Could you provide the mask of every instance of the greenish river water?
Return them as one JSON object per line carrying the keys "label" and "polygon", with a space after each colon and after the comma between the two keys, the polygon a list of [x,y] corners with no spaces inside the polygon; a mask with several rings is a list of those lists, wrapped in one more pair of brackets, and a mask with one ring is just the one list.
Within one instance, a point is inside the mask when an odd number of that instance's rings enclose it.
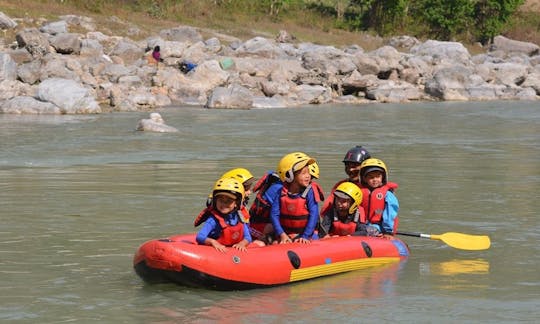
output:
{"label": "greenish river water", "polygon": [[[72,322],[149,323],[271,323],[323,321],[346,322],[484,323],[537,322],[540,312],[540,105],[536,102],[457,103],[427,103],[350,106],[326,106],[265,110],[210,110],[194,108],[168,108],[160,111],[167,124],[178,128],[180,133],[160,134],[134,131],[139,119],[148,117],[148,113],[120,113],[89,116],[0,116],[0,322],[55,323]],[[412,255],[406,262],[386,267],[337,275],[269,289],[226,292],[187,288],[171,284],[147,285],[133,272],[132,257],[138,246],[146,240],[195,231],[192,224],[216,178],[231,167],[245,167],[258,177],[274,167],[284,154],[301,150],[318,159],[321,170],[321,183],[326,192],[345,175],[341,161],[349,147],[362,144],[375,156],[384,160],[389,168],[389,178],[401,185],[396,193],[400,203],[400,230],[438,234],[452,232],[490,235],[492,247],[484,251],[464,251],[451,248],[441,242],[411,237],[401,237],[410,246]]]}

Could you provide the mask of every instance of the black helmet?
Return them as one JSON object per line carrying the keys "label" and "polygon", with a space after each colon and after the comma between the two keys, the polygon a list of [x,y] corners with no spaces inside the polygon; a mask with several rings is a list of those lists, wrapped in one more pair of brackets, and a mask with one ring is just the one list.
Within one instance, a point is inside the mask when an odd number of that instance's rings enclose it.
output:
{"label": "black helmet", "polygon": [[361,163],[365,160],[371,157],[370,153],[364,148],[361,146],[356,146],[348,150],[342,162],[344,163],[348,162]]}

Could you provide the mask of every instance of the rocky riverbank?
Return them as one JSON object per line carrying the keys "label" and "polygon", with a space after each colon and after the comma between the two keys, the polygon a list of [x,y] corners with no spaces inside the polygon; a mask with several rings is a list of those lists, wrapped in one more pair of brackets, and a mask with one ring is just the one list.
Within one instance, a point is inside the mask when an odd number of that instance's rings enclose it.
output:
{"label": "rocky riverbank", "polygon": [[[17,30],[15,40],[4,39],[0,51],[0,113],[21,114],[90,114],[111,111],[151,111],[157,108],[172,105],[193,105],[211,108],[233,108],[237,109],[294,107],[299,105],[334,103],[406,102],[424,100],[540,100],[540,47],[536,44],[511,40],[499,35],[485,53],[473,55],[461,43],[430,40],[423,42],[408,36],[394,37],[384,46],[368,53],[356,45],[340,48],[298,42],[284,30],[274,38],[255,37],[246,41],[219,34],[205,39],[197,28],[182,26],[164,30],[142,41],[101,33],[91,18],[78,16],[63,16],[57,21],[43,21],[40,28],[19,28],[23,19],[11,18],[0,12],[0,28]],[[156,62],[150,55],[156,45],[160,46],[161,62]],[[181,68],[182,62],[197,65],[189,72]]]}

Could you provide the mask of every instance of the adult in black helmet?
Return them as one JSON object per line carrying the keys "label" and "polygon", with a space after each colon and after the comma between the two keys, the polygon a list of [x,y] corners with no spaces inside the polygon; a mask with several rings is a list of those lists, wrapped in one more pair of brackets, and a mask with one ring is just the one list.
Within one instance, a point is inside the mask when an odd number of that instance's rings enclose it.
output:
{"label": "adult in black helmet", "polygon": [[341,184],[345,182],[350,182],[356,184],[360,188],[362,187],[361,183],[360,172],[360,166],[363,161],[371,157],[370,153],[363,147],[359,145],[351,148],[347,151],[343,160],[345,173],[346,173],[348,177],[337,182],[333,187],[329,196],[325,201],[323,205],[323,209],[328,208],[328,204],[333,201],[334,197],[334,192],[337,187]]}
{"label": "adult in black helmet", "polygon": [[343,160],[344,165],[345,169],[345,173],[348,175],[348,179],[345,180],[351,182],[358,184],[361,182],[360,177],[360,166],[363,161],[371,157],[370,153],[366,149],[361,146],[355,146],[347,151]]}

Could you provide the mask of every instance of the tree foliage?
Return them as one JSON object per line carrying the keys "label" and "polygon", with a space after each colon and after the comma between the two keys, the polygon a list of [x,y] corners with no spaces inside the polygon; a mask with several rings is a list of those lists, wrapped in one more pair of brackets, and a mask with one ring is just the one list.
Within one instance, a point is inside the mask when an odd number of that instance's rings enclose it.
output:
{"label": "tree foliage", "polygon": [[473,24],[474,5],[473,1],[467,0],[455,0],[451,1],[441,0],[420,0],[416,12],[428,26],[431,33],[435,38],[443,40],[448,40],[465,31]]}
{"label": "tree foliage", "polygon": [[312,7],[324,14],[332,13],[336,15],[337,26],[353,30],[372,30],[382,35],[393,34],[397,32],[411,33],[423,31],[426,37],[447,40],[466,35],[484,43],[502,31],[509,20],[524,0],[304,0]]}
{"label": "tree foliage", "polygon": [[[382,35],[402,34],[446,40],[459,38],[487,43],[495,36],[503,31],[518,8],[526,0],[256,0],[113,0],[116,4],[130,6],[135,10],[145,12],[150,16],[158,19],[190,15],[194,17],[207,12],[203,9],[215,8],[214,13],[230,17],[232,12],[252,16],[254,21],[268,17],[275,22],[285,17],[301,17],[306,9],[322,18],[334,20],[335,27],[350,30],[372,31]],[[102,12],[109,2],[102,0],[90,1],[70,0],[94,12]]]}
{"label": "tree foliage", "polygon": [[524,3],[524,0],[480,0],[476,2],[474,12],[476,27],[476,39],[484,44],[492,41],[493,37],[499,34],[507,23],[512,14],[516,11],[518,7]]}

